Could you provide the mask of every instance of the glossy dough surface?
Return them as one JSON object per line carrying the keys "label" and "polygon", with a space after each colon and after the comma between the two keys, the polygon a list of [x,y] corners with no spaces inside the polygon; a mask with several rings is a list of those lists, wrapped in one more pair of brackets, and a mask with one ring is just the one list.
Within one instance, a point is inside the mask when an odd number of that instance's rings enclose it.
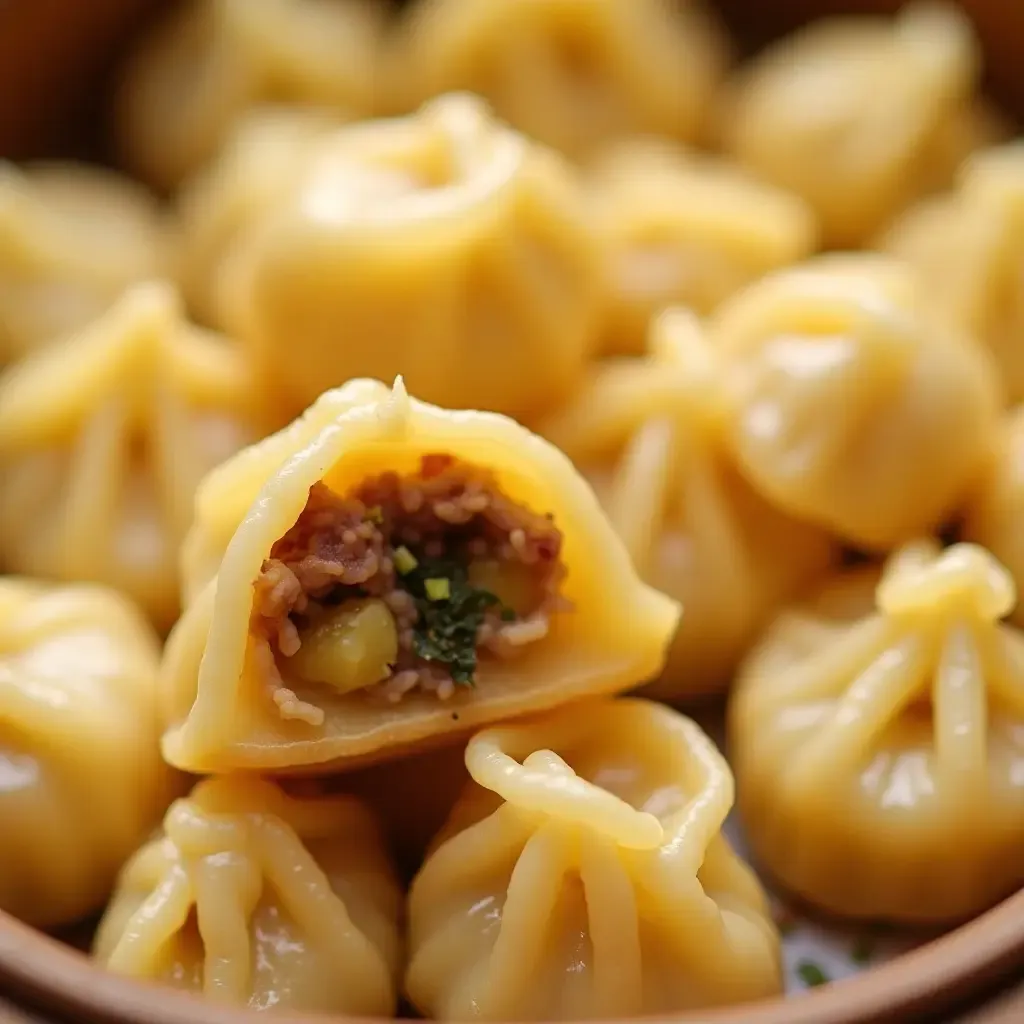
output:
{"label": "glossy dough surface", "polygon": [[169,773],[159,758],[155,691],[160,645],[140,613],[121,596],[103,588],[81,585],[59,587],[12,577],[0,578],[0,908],[35,926],[49,928],[73,923],[102,908],[124,859],[153,829],[170,798]]}
{"label": "glossy dough surface", "polygon": [[360,376],[389,380],[400,371],[415,394],[449,408],[484,408],[515,415],[529,413],[562,397],[578,378],[599,331],[600,255],[578,182],[562,159],[495,121],[477,98],[452,94],[434,101],[409,118],[374,121],[342,129],[320,148],[299,182],[237,250],[222,282],[221,300],[228,328],[249,346],[269,383],[301,410],[326,389]]}
{"label": "glossy dough surface", "polygon": [[762,500],[742,478],[725,446],[721,368],[696,319],[682,310],[665,312],[653,325],[646,358],[610,360],[594,370],[574,400],[538,428],[573,460],[592,485],[643,579],[680,601],[685,611],[661,678],[647,689],[662,697],[683,697],[726,689],[737,661],[766,619],[816,573],[825,570],[836,550],[823,531],[794,521]]}
{"label": "glossy dough surface", "polygon": [[95,956],[116,973],[196,991],[220,1003],[259,1010],[276,1009],[387,1017],[394,1013],[400,952],[401,893],[373,818],[363,804],[351,797],[292,798],[268,781],[223,777],[200,783],[189,796],[174,803],[165,817],[163,834],[139,850],[124,868],[117,891],[96,935]]}
{"label": "glossy dough surface", "polygon": [[720,831],[733,799],[731,773],[711,741],[689,720],[662,705],[632,699],[586,704],[531,721],[491,728],[474,736],[466,751],[466,765],[475,781],[460,799],[412,886],[409,898],[410,956],[404,989],[415,1006],[430,1017],[458,1020],[579,1020],[677,1012],[766,997],[781,990],[779,939],[757,880],[732,852]]}
{"label": "glossy dough surface", "polygon": [[976,914],[1015,889],[1024,879],[1019,852],[1024,806],[1024,633],[1000,622],[1017,603],[1010,575],[983,548],[959,544],[942,552],[931,542],[918,542],[893,555],[881,577],[876,569],[859,569],[842,575],[776,621],[741,670],[730,710],[730,747],[746,833],[761,864],[792,891],[827,911],[859,918],[921,923],[948,923]]}
{"label": "glossy dough surface", "polygon": [[[400,382],[392,391],[378,382],[359,380],[322,396],[306,414],[285,430],[235,457],[206,478],[197,499],[197,518],[186,545],[184,564],[188,605],[169,642],[163,666],[163,688],[171,727],[164,737],[164,753],[171,763],[193,770],[322,766],[338,759],[377,758],[452,732],[461,732],[508,715],[543,709],[577,697],[618,691],[657,674],[678,621],[678,605],[641,583],[594,497],[563,454],[510,420],[492,413],[446,411],[409,398]],[[321,724],[286,719],[266,688],[250,630],[255,581],[275,542],[297,521],[315,484],[322,482],[342,496],[381,471],[408,472],[435,451],[491,471],[507,495],[538,512],[550,513],[563,534],[564,594],[574,609],[553,619],[549,633],[515,660],[482,665],[474,685],[446,702],[429,693],[411,693],[395,704],[315,686],[283,673],[289,692],[320,713]]]}
{"label": "glossy dough surface", "polygon": [[759,491],[783,509],[829,529],[854,545],[883,550],[940,526],[965,496],[995,439],[1001,400],[996,370],[986,350],[935,311],[932,297],[902,263],[876,254],[824,256],[764,278],[724,305],[710,323],[710,336],[722,353],[728,391],[726,436],[742,471]]}
{"label": "glossy dough surface", "polygon": [[91,580],[115,586],[135,598],[160,628],[168,629],[177,615],[177,551],[190,525],[195,488],[206,471],[259,435],[261,424],[250,373],[240,354],[223,339],[185,322],[175,291],[165,283],[149,282],[130,288],[106,314],[76,334],[11,367],[0,380],[0,550],[6,563],[18,572],[67,580]]}

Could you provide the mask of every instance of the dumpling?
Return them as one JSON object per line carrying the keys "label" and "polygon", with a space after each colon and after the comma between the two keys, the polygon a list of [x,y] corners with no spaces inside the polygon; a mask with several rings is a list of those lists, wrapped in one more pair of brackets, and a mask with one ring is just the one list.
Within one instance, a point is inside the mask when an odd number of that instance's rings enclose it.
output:
{"label": "dumpling", "polygon": [[760,181],[725,163],[646,141],[632,141],[616,147],[597,162],[590,173],[590,189],[597,225],[606,242],[606,286],[610,299],[603,347],[610,352],[636,354],[643,351],[649,320],[658,311],[672,305],[688,306],[701,315],[710,313],[728,296],[767,272],[810,256],[817,246],[817,225],[812,211],[801,199]]}
{"label": "dumpling", "polygon": [[818,213],[826,241],[831,248],[857,246],[873,236],[903,208],[923,194],[947,186],[980,132],[962,125],[976,116],[972,104],[980,73],[980,49],[968,17],[950,4],[916,3],[892,18],[854,16],[820,20],[773,46],[740,74],[723,117],[726,150],[753,172],[804,197]]}
{"label": "dumpling", "polygon": [[226,777],[204,781],[167,811],[162,834],[138,851],[123,870],[115,896],[97,932],[93,954],[115,973],[199,992],[220,1003],[258,1010],[290,1010],[387,1017],[395,1014],[402,895],[374,820],[365,805],[351,797],[295,798],[267,780]]}
{"label": "dumpling", "polygon": [[173,794],[171,776],[160,760],[156,696],[159,644],[146,621],[126,599],[112,591],[89,585],[56,586],[5,576],[0,579],[0,837],[0,908],[38,928],[51,928],[71,924],[98,910],[108,897],[122,862],[155,826]]}
{"label": "dumpling", "polygon": [[776,620],[740,672],[729,712],[730,748],[746,835],[763,866],[799,896],[830,912],[859,918],[934,924],[973,916],[1024,883],[1020,841],[1024,828],[1024,633],[1001,622],[1018,604],[1010,574],[983,548],[964,543],[942,551],[932,542],[912,542],[893,556],[884,569],[860,568],[843,574]]}
{"label": "dumpling", "polygon": [[696,140],[706,127],[708,110],[726,65],[727,51],[724,34],[698,2],[676,4],[661,0],[438,0],[423,0],[411,7],[390,50],[391,100],[406,109],[442,92],[468,90],[486,97],[501,117],[531,137],[574,156],[582,156],[615,137],[628,134],[662,135],[686,141]]}
{"label": "dumpling", "polygon": [[197,771],[344,766],[395,756],[498,719],[632,686],[658,674],[680,613],[676,603],[642,584],[592,493],[562,453],[505,417],[483,412],[448,412],[409,398],[400,380],[393,391],[376,381],[358,380],[321,397],[299,421],[212,472],[197,494],[196,519],[183,553],[188,606],[169,640],[162,672],[169,728],[162,747],[170,763]]}
{"label": "dumpling", "polygon": [[540,719],[488,728],[470,739],[465,760],[473,781],[458,802],[411,887],[408,901],[409,953],[404,992],[423,1015],[444,1020],[543,1021],[628,1018],[701,1009],[767,997],[781,992],[780,942],[757,878],[735,855],[720,831],[733,802],[733,778],[721,754],[693,722],[665,706],[637,699],[619,699],[562,709]]}
{"label": "dumpling", "polygon": [[173,288],[157,281],[133,285],[107,313],[75,335],[45,348],[8,369],[0,379],[0,558],[16,572],[70,581],[91,580],[111,585],[134,597],[160,628],[169,628],[178,611],[177,551],[191,521],[194,490],[207,470],[262,434],[263,414],[243,355],[221,338],[186,323]]}
{"label": "dumpling", "polygon": [[742,472],[766,498],[792,514],[828,528],[853,545],[883,550],[943,525],[973,483],[994,440],[1001,400],[996,371],[987,352],[935,310],[932,296],[901,262],[874,254],[823,257],[764,278],[722,306],[709,325],[710,336],[722,354],[727,393],[726,436]]}
{"label": "dumpling", "polygon": [[265,101],[328,109],[349,120],[370,114],[375,107],[380,6],[371,0],[187,0],[136,47],[122,73],[115,105],[113,130],[121,155],[132,171],[161,189],[171,189],[213,157],[235,121],[246,110]]}
{"label": "dumpling", "polygon": [[105,311],[123,289],[133,283],[165,272],[169,264],[168,242],[163,218],[152,198],[138,185],[112,172],[93,167],[68,163],[40,164],[21,169],[0,160],[0,362],[22,355],[36,346],[80,328]]}
{"label": "dumpling", "polygon": [[178,278],[191,312],[202,322],[218,327],[222,320],[215,302],[215,283],[221,264],[239,236],[285,191],[289,182],[298,174],[318,141],[339,125],[339,118],[323,110],[277,106],[261,106],[240,117],[227,136],[220,154],[185,183],[176,200]]}
{"label": "dumpling", "polygon": [[598,336],[601,307],[601,257],[579,184],[564,161],[496,122],[474,96],[443,96],[409,118],[376,121],[344,128],[322,145],[298,185],[241,241],[223,274],[220,296],[228,330],[249,345],[271,385],[301,410],[324,390],[360,375],[389,380],[401,372],[415,394],[448,408],[479,407],[519,416],[556,401],[574,385]]}
{"label": "dumpling", "polygon": [[964,165],[958,192],[912,209],[892,227],[882,242],[885,248],[909,260],[920,273],[933,301],[989,347],[1001,372],[1007,399],[1013,403],[1024,400],[1024,348],[1020,341],[1024,328],[1024,299],[1019,280],[1024,269],[1024,143],[1019,142],[980,153]]}
{"label": "dumpling", "polygon": [[759,497],[742,478],[724,446],[721,377],[717,362],[695,317],[679,309],[664,313],[652,326],[649,355],[643,360],[620,358],[597,365],[571,403],[537,429],[569,456],[588,479],[645,581],[682,602],[684,614],[662,675],[647,691],[665,698],[689,697],[726,688],[737,662],[766,618],[830,562],[835,547],[823,532],[792,520]]}

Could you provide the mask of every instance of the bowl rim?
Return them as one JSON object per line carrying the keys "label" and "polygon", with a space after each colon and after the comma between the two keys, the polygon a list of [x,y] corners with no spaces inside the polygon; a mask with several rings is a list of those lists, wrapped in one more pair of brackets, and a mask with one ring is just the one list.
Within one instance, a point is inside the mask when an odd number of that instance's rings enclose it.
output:
{"label": "bowl rim", "polygon": [[[955,1003],[984,995],[1024,966],[1024,892],[1024,888],[987,912],[924,945],[855,976],[836,981],[796,997],[779,997],[754,1003],[657,1019],[693,1024],[858,1024],[873,1020],[913,1020],[919,1015],[949,1010]],[[176,989],[111,974],[80,952],[0,912],[0,991],[26,1007],[80,1024],[253,1024],[258,1018],[253,1011],[220,1006]],[[294,1013],[275,1017],[276,1024],[323,1024],[325,1016]],[[345,1018],[351,1024],[380,1024],[379,1019]]]}

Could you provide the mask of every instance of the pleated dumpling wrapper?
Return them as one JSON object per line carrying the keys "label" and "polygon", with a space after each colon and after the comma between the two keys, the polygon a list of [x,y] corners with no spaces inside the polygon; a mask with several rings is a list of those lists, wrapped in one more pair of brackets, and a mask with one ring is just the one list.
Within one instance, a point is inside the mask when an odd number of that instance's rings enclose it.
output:
{"label": "pleated dumpling wrapper", "polygon": [[881,243],[888,250],[908,260],[922,276],[932,301],[990,348],[1000,371],[1007,400],[1013,404],[1024,399],[1024,346],[1019,342],[1024,332],[1024,292],[1019,285],[1024,266],[1024,143],[1019,142],[982,151],[964,164],[956,192],[914,207],[891,228]]}
{"label": "pleated dumpling wrapper", "polygon": [[158,188],[170,190],[215,156],[235,121],[253,106],[270,102],[327,109],[348,120],[369,115],[375,106],[381,6],[370,0],[188,0],[152,29],[123,68],[114,110],[113,132],[122,158],[132,171]]}
{"label": "pleated dumpling wrapper", "polygon": [[736,665],[764,621],[830,562],[836,549],[822,530],[796,522],[761,499],[742,478],[724,445],[722,380],[717,360],[696,318],[684,310],[664,312],[652,325],[648,355],[643,359],[614,358],[596,366],[574,399],[537,429],[570,457],[588,479],[645,581],[682,602],[685,612],[662,675],[646,692],[669,698],[691,697],[725,689]]}
{"label": "pleated dumpling wrapper", "polygon": [[979,46],[968,17],[951,4],[916,3],[892,17],[855,16],[821,20],[774,45],[739,75],[723,114],[726,150],[751,171],[804,197],[818,213],[826,242],[831,248],[856,247],[874,235],[901,210],[922,195],[950,185],[960,162],[985,133],[973,104],[980,74]]}
{"label": "pleated dumpling wrapper", "polygon": [[196,771],[338,766],[383,759],[499,719],[633,686],[659,674],[679,617],[679,605],[641,582],[593,494],[562,453],[511,420],[493,413],[446,411],[409,398],[400,379],[393,390],[376,381],[358,380],[322,396],[299,421],[212,472],[197,494],[197,516],[183,555],[188,606],[169,640],[162,676],[170,725],[163,748],[170,763]]}
{"label": "pleated dumpling wrapper", "polygon": [[157,281],[132,286],[108,312],[83,330],[14,364],[0,379],[0,558],[17,572],[69,581],[88,580],[109,584],[133,596],[161,629],[169,628],[178,611],[177,551],[190,523],[195,487],[208,470],[262,433],[262,414],[243,355],[221,338],[187,323],[173,288]]}
{"label": "pleated dumpling wrapper", "polygon": [[814,214],[800,198],[762,182],[726,163],[648,140],[632,140],[611,148],[590,168],[589,187],[598,228],[605,240],[607,287],[611,296],[603,346],[609,352],[636,354],[643,352],[649,321],[660,310],[673,305],[687,306],[702,315],[710,313],[727,297],[767,272],[809,257],[816,250],[817,228]]}
{"label": "pleated dumpling wrapper", "polygon": [[465,760],[472,778],[412,884],[408,900],[409,955],[404,992],[423,1015],[444,1020],[541,1021],[627,1018],[702,1009],[772,996],[781,992],[780,941],[758,880],[732,851],[721,830],[733,802],[733,778],[722,756],[696,724],[668,707],[639,699],[619,699],[560,709],[548,716],[487,729],[471,738]]}
{"label": "pleated dumpling wrapper", "polygon": [[89,585],[55,586],[10,576],[0,578],[0,760],[4,779],[0,791],[0,908],[36,927],[51,928],[71,924],[99,910],[106,901],[123,862],[154,828],[172,796],[173,778],[160,759],[157,708],[158,640],[139,611],[115,591]]}
{"label": "pleated dumpling wrapper", "polygon": [[0,161],[0,363],[22,355],[40,345],[80,328],[105,311],[125,287],[140,280],[166,272],[170,258],[166,227],[154,200],[138,185],[110,171],[71,163],[41,164],[22,168]]}
{"label": "pleated dumpling wrapper", "polygon": [[698,2],[674,4],[664,0],[445,0],[428,0],[410,7],[390,49],[389,100],[407,108],[445,91],[466,90],[484,96],[504,119],[529,136],[579,158],[615,137],[631,134],[659,135],[694,142],[705,130],[708,110],[728,60],[724,34]]}
{"label": "pleated dumpling wrapper", "polygon": [[912,542],[893,555],[881,574],[869,566],[844,573],[777,619],[740,672],[730,708],[730,751],[746,833],[760,862],[793,892],[829,912],[858,918],[932,924],[973,916],[1024,882],[1020,846],[1024,815],[1024,633],[1003,622],[1018,600],[1010,576],[985,549],[963,543],[943,551],[932,542]]}
{"label": "pleated dumpling wrapper", "polygon": [[188,797],[175,802],[166,814],[163,833],[138,851],[124,868],[117,890],[96,935],[93,955],[113,972],[201,993],[218,1003],[258,1010],[286,1010],[380,1017],[394,1015],[400,956],[401,891],[375,821],[364,803],[352,797],[293,797],[271,782],[254,778],[226,777],[200,782]]}
{"label": "pleated dumpling wrapper", "polygon": [[218,298],[229,332],[249,344],[271,387],[302,409],[327,388],[361,376],[390,380],[403,373],[415,395],[449,408],[483,407],[519,417],[558,400],[576,383],[601,327],[601,257],[579,181],[565,161],[494,120],[479,99],[466,95],[448,95],[431,102],[411,117],[373,121],[343,128],[322,145],[295,187],[240,241],[222,275]]}
{"label": "pleated dumpling wrapper", "polygon": [[989,352],[934,309],[934,299],[902,262],[875,254],[825,256],[764,278],[724,304],[708,325],[710,336],[722,355],[727,392],[726,436],[742,472],[765,497],[790,513],[828,528],[855,546],[884,550],[941,526],[974,482],[994,441],[1002,402],[997,373]]}

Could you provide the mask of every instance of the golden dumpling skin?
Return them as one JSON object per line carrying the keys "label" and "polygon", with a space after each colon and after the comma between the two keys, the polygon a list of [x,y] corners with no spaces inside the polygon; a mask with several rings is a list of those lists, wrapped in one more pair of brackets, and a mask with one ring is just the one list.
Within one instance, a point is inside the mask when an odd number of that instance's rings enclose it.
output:
{"label": "golden dumpling skin", "polygon": [[250,372],[240,352],[223,339],[186,322],[174,289],[161,282],[144,282],[128,290],[109,311],[81,331],[15,364],[0,379],[0,556],[16,572],[68,581],[95,581],[116,587],[134,598],[162,630],[170,627],[178,612],[177,551],[191,520],[194,491],[206,471],[263,433],[265,414],[258,406]]}
{"label": "golden dumpling skin", "polygon": [[369,0],[189,0],[159,22],[134,50],[122,72],[114,106],[113,132],[121,157],[132,172],[162,190],[171,190],[214,158],[238,118],[260,103],[277,103],[328,110],[347,120],[371,114],[375,104],[380,8]]}
{"label": "golden dumpling skin", "polygon": [[703,696],[727,688],[735,666],[763,623],[833,559],[835,546],[823,531],[793,520],[764,501],[744,481],[726,449],[722,429],[723,394],[720,367],[697,320],[685,310],[664,312],[653,326],[645,359],[616,358],[598,366],[572,401],[537,429],[567,454],[590,481],[643,579],[681,602],[685,611],[662,675],[645,692],[669,699]]}
{"label": "golden dumpling skin", "polygon": [[726,150],[743,165],[764,178],[805,198],[819,215],[825,240],[830,248],[858,247],[919,196],[947,187],[981,131],[974,128],[972,103],[980,72],[980,52],[970,21],[953,5],[920,2],[892,18],[850,17],[823,19],[773,45],[738,76],[722,115]]}
{"label": "golden dumpling skin", "polygon": [[12,577],[0,578],[0,761],[3,783],[0,787],[0,909],[34,926],[47,929],[72,924],[103,907],[123,861],[153,829],[172,796],[172,778],[159,757],[156,690],[159,642],[138,610],[116,592],[89,585],[56,586]]}
{"label": "golden dumpling skin", "polygon": [[610,299],[602,347],[611,353],[640,354],[644,349],[651,316],[673,305],[687,306],[702,316],[711,313],[726,298],[767,272],[807,258],[816,250],[817,230],[814,214],[801,199],[719,161],[645,140],[633,140],[611,148],[591,169],[589,185],[593,207],[606,252],[606,284]]}
{"label": "golden dumpling skin", "polygon": [[1015,588],[1007,571],[984,549],[964,543],[942,551],[932,542],[914,542],[894,554],[882,574],[870,567],[845,572],[777,619],[740,672],[729,710],[730,751],[746,833],[762,866],[798,896],[831,913],[857,918],[919,924],[939,924],[974,916],[1024,882],[1019,843],[1024,825],[1024,633],[1001,621],[1016,605]]}
{"label": "golden dumpling skin", "polygon": [[352,797],[292,798],[274,784],[253,778],[220,778],[199,783],[189,796],[174,803],[167,813],[162,834],[138,851],[123,869],[118,888],[97,932],[93,953],[104,966],[119,974],[197,992],[218,1003],[258,1010],[288,1010],[389,1018],[396,1009],[396,976],[399,969],[401,893],[375,822],[366,807]]}
{"label": "golden dumpling skin", "polygon": [[358,380],[323,396],[300,420],[213,471],[197,494],[197,515],[183,553],[186,609],[170,637],[162,670],[168,728],[162,749],[170,763],[198,771],[348,768],[433,744],[503,717],[551,707],[580,697],[619,691],[658,675],[680,614],[676,603],[642,584],[592,493],[564,455],[505,416],[479,412],[449,412],[409,398],[400,380],[393,391],[376,381]]}
{"label": "golden dumpling skin", "polygon": [[723,305],[710,322],[709,333],[723,355],[727,390],[726,437],[741,470],[759,492],[783,510],[827,528],[855,546],[883,550],[942,526],[972,486],[994,441],[1001,399],[997,373],[988,352],[934,308],[932,296],[902,262],[878,254],[825,256],[766,277]]}
{"label": "golden dumpling skin", "polygon": [[43,163],[20,168],[0,161],[0,362],[18,357],[41,345],[81,328],[103,313],[116,299],[122,290],[136,282],[166,273],[171,261],[167,229],[154,200],[137,184],[113,172],[75,163]]}
{"label": "golden dumpling skin", "polygon": [[706,127],[708,110],[727,61],[724,35],[699,3],[671,4],[663,0],[428,0],[410,7],[388,56],[389,102],[406,109],[447,91],[464,90],[482,95],[503,118],[530,137],[580,158],[610,140],[626,134],[658,135],[694,142]]}
{"label": "golden dumpling skin", "polygon": [[699,1010],[769,997],[781,991],[779,939],[757,878],[734,854],[720,831],[733,800],[733,780],[723,757],[694,723],[665,706],[635,698],[585,704],[521,723],[496,726],[475,735],[466,749],[466,765],[474,780],[457,803],[411,887],[408,902],[409,956],[404,989],[412,1004],[426,1017],[459,1021],[546,1021],[625,1018]]}
{"label": "golden dumpling skin", "polygon": [[322,146],[294,190],[239,245],[224,272],[219,295],[229,332],[245,341],[263,370],[268,385],[301,410],[327,388],[360,376],[390,380],[400,372],[416,395],[449,408],[481,407],[520,416],[556,401],[575,383],[599,331],[601,259],[579,184],[563,160],[496,122],[476,98],[462,95],[440,97],[409,118],[374,121],[342,129]]}

